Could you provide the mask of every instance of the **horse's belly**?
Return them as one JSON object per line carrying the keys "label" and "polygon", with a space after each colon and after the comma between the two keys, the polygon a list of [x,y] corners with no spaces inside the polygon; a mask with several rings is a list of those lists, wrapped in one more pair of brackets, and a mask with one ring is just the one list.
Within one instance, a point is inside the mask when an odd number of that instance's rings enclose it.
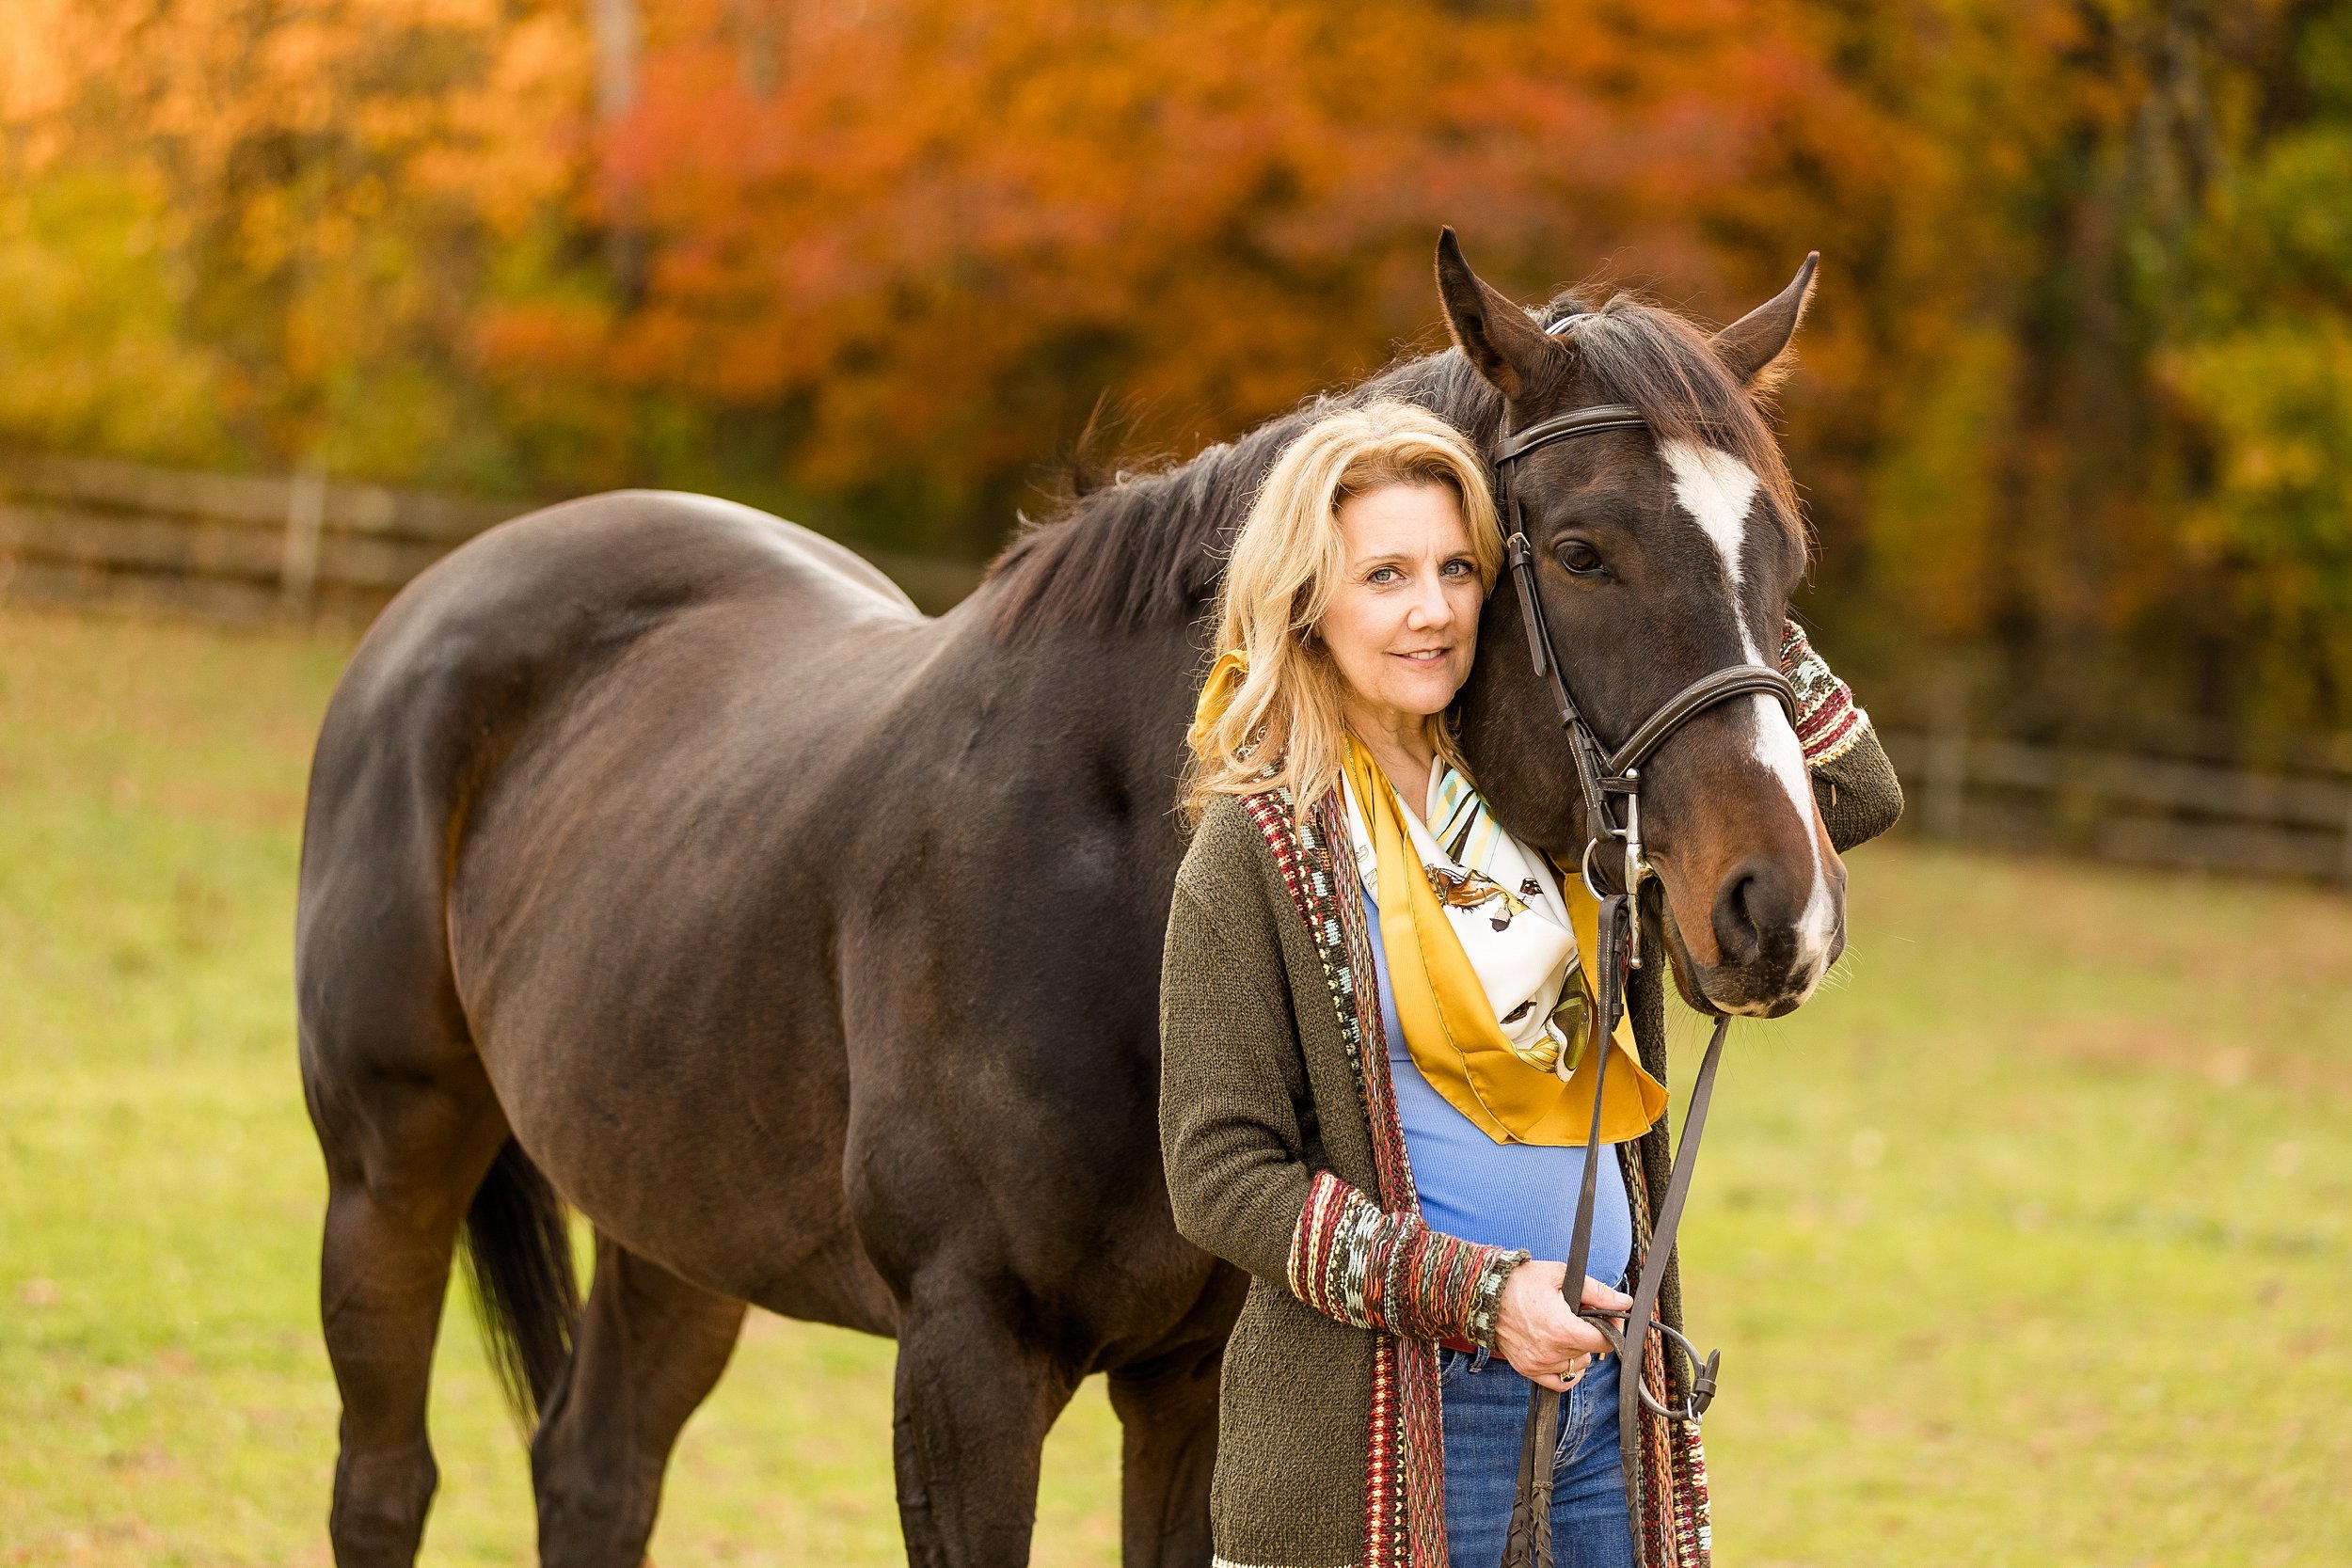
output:
{"label": "horse's belly", "polygon": [[837,1039],[795,1008],[755,1022],[732,1010],[656,1009],[631,1014],[566,1009],[484,1037],[482,1054],[516,1137],[562,1194],[615,1242],[708,1289],[780,1311],[887,1332],[889,1297],[855,1241],[840,1177],[848,1084]]}

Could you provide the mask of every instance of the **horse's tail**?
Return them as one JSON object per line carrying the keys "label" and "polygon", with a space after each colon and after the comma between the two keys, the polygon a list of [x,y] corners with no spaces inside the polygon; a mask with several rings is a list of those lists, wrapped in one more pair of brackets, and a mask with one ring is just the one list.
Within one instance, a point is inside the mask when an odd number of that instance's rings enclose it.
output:
{"label": "horse's tail", "polygon": [[534,1425],[569,1357],[581,1309],[572,1261],[564,1206],[547,1179],[511,1137],[504,1145],[470,1202],[466,1220],[467,1253],[484,1337],[511,1407],[528,1433]]}

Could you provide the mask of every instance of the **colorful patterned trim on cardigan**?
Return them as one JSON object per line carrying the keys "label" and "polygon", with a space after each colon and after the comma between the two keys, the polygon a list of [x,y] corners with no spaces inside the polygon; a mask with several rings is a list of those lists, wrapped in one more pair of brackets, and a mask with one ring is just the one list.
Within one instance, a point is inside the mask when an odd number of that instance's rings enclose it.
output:
{"label": "colorful patterned trim on cardigan", "polygon": [[[1352,854],[1331,850],[1347,843],[1338,793],[1327,794],[1303,823],[1295,817],[1287,789],[1245,798],[1244,806],[1263,837],[1318,952],[1348,1057],[1364,1103],[1381,1208],[1418,1222],[1420,1211],[1388,1073],[1388,1058],[1375,986],[1357,982],[1375,974]],[[1375,1328],[1366,1460],[1366,1510],[1362,1568],[1447,1568],[1443,1494],[1443,1449],[1435,1342]]]}
{"label": "colorful patterned trim on cardigan", "polygon": [[1786,623],[1780,667],[1794,688],[1798,705],[1797,733],[1808,768],[1834,763],[1852,750],[1870,727],[1867,714],[1854,704],[1849,685],[1832,672],[1823,659],[1811,650],[1804,633],[1793,621]]}
{"label": "colorful patterned trim on cardigan", "polygon": [[1386,1212],[1367,1196],[1328,1171],[1317,1172],[1293,1239],[1289,1263],[1289,1284],[1300,1300],[1340,1322],[1422,1339],[1462,1338],[1492,1348],[1502,1288],[1509,1274],[1528,1254],[1477,1243],[1433,1230],[1417,1216]]}

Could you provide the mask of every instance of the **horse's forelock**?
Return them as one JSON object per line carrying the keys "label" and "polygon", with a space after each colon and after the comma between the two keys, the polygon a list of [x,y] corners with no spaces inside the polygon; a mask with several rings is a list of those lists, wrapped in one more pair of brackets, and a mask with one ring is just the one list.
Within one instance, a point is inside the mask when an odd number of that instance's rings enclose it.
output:
{"label": "horse's forelock", "polygon": [[1661,447],[1677,440],[1723,451],[1745,465],[1775,505],[1772,509],[1801,552],[1806,547],[1802,514],[1786,460],[1750,389],[1733,377],[1714,353],[1706,335],[1680,315],[1622,293],[1596,309],[1572,293],[1554,300],[1539,316],[1550,332],[1566,331],[1601,400],[1629,404],[1640,411]]}

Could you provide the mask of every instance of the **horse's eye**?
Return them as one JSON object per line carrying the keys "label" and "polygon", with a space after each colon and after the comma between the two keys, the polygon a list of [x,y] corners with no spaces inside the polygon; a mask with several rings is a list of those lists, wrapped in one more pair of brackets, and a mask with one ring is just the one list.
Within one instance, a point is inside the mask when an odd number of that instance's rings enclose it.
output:
{"label": "horse's eye", "polygon": [[1598,552],[1584,540],[1571,538],[1563,541],[1556,546],[1556,555],[1562,565],[1572,574],[1583,576],[1599,574],[1604,568],[1604,563]]}

